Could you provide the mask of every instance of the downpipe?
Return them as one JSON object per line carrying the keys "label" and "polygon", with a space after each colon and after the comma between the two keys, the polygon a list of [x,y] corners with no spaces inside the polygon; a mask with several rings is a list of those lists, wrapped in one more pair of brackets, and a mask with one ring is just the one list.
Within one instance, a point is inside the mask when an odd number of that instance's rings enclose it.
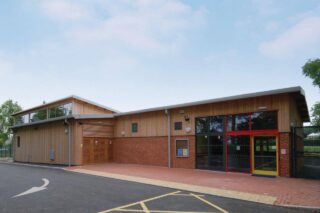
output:
{"label": "downpipe", "polygon": [[167,116],[168,123],[167,127],[168,125],[168,131],[167,129],[168,133],[168,168],[171,168],[171,119],[170,112],[167,108],[165,111],[165,113]]}
{"label": "downpipe", "polygon": [[68,167],[71,167],[71,127],[70,122],[66,119],[65,118],[64,124],[68,126]]}

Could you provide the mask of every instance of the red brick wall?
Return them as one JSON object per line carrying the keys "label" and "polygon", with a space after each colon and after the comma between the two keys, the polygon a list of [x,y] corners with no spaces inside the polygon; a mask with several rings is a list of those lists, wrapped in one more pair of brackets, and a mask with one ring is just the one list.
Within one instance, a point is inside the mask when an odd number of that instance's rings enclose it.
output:
{"label": "red brick wall", "polygon": [[118,163],[139,164],[161,166],[168,166],[167,137],[131,137],[129,138],[115,138],[113,144],[113,161]]}
{"label": "red brick wall", "polygon": [[[290,138],[290,133],[280,133],[279,136],[279,153],[280,157],[279,164],[279,168],[280,176],[286,177],[290,177],[291,171],[291,160],[290,162],[291,156],[290,157],[291,153]],[[285,153],[282,152],[285,150]]]}
{"label": "red brick wall", "polygon": [[[139,164],[148,165],[163,166],[168,167],[168,152],[167,148],[168,142],[168,137],[131,137],[129,138],[115,138],[113,141],[113,161],[119,163]],[[195,168],[195,136],[181,136],[177,137],[171,137],[171,166],[177,168]],[[189,157],[179,158],[176,157],[176,147],[175,140],[178,139],[189,139]]]}

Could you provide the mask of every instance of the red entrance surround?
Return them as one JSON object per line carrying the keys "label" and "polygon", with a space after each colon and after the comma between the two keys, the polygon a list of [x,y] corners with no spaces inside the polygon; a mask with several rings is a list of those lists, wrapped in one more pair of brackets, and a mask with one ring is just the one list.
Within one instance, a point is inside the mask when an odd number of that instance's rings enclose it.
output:
{"label": "red entrance surround", "polygon": [[[228,119],[225,119],[225,133],[226,153],[226,160],[225,158],[226,164],[226,172],[230,171],[229,170],[228,163],[228,136],[250,136],[249,147],[250,145],[250,173],[251,175],[253,170],[252,165],[253,165],[252,160],[252,142],[253,136],[265,135],[276,136],[278,141],[278,145],[277,149],[280,150],[280,142],[281,144],[280,135],[278,129],[264,130],[252,130],[252,127],[251,116],[253,112],[249,112],[251,113],[243,113],[243,115],[248,115],[249,117],[249,130],[232,131],[228,131]],[[278,175],[280,175],[279,172],[282,167],[281,166],[280,155],[278,150],[278,155],[277,157],[279,162]],[[288,176],[286,175],[282,175],[283,173],[281,172],[281,176]],[[228,118],[228,116],[225,117]],[[286,160],[290,161],[287,159],[286,159]],[[288,165],[284,166],[287,167],[287,166]],[[236,115],[238,114],[233,114]],[[278,120],[278,115],[277,118]]]}

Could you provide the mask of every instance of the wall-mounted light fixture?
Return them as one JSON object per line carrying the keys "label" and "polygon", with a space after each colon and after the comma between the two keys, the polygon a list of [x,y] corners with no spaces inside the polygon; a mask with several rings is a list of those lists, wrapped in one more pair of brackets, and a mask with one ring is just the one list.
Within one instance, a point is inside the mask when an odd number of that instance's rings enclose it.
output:
{"label": "wall-mounted light fixture", "polygon": [[267,106],[259,106],[258,109],[261,110],[266,110],[267,108]]}
{"label": "wall-mounted light fixture", "polygon": [[121,135],[124,136],[125,136],[125,131],[121,131]]}
{"label": "wall-mounted light fixture", "polygon": [[189,121],[190,119],[188,114],[185,114],[184,117],[185,121]]}

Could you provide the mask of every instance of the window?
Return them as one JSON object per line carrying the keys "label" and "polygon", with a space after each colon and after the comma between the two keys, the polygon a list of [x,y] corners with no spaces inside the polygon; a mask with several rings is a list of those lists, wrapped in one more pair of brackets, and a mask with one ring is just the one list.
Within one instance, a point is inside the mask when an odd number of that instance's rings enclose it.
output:
{"label": "window", "polygon": [[50,108],[49,111],[49,118],[53,118],[65,116],[73,114],[72,113],[72,103],[68,103],[66,104]]}
{"label": "window", "polygon": [[15,120],[15,124],[24,124],[29,123],[29,114],[27,114],[25,115],[17,116]]}
{"label": "window", "polygon": [[258,112],[252,113],[251,120],[252,130],[262,130],[264,129],[268,130],[273,129],[277,129],[277,112],[273,111],[271,112]]}
{"label": "window", "polygon": [[17,146],[19,149],[20,145],[20,136],[17,136]]}
{"label": "window", "polygon": [[188,157],[189,155],[189,147],[188,140],[176,140],[176,157]]}
{"label": "window", "polygon": [[209,129],[210,133],[212,133],[219,134],[219,133],[223,134],[224,130],[224,116],[212,116],[214,117],[210,117],[209,125]]}
{"label": "window", "polygon": [[137,133],[138,131],[138,123],[132,123],[132,133]]}
{"label": "window", "polygon": [[174,125],[174,129],[177,130],[182,130],[182,122],[175,122]]}
{"label": "window", "polygon": [[250,136],[248,135],[244,135],[240,136],[230,136],[228,139],[228,170],[233,171],[250,172]]}
{"label": "window", "polygon": [[40,110],[36,112],[30,113],[30,122],[34,122],[43,120],[47,119],[47,111],[45,108],[44,110]]}
{"label": "window", "polygon": [[237,115],[230,115],[228,119],[228,130],[230,131],[249,130],[249,115],[247,114],[241,114]]}
{"label": "window", "polygon": [[209,117],[205,117],[201,118],[196,118],[196,133],[199,134],[206,134],[208,131],[208,123]]}

